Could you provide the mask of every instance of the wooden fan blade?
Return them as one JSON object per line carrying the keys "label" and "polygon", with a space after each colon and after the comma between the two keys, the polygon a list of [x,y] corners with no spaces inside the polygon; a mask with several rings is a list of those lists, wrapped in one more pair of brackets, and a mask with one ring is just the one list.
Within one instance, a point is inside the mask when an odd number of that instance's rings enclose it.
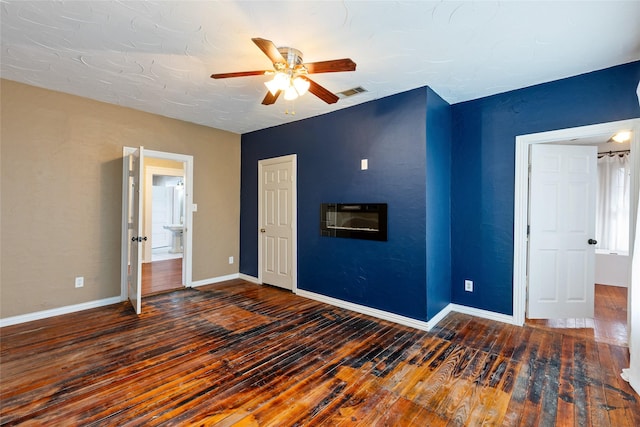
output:
{"label": "wooden fan blade", "polygon": [[260,75],[266,75],[264,74],[270,71],[261,70],[256,71],[235,72],[229,73],[222,73],[212,74],[210,77],[214,79],[220,79],[227,78],[240,77]]}
{"label": "wooden fan blade", "polygon": [[275,103],[281,92],[282,91],[277,91],[275,95],[272,95],[271,92],[268,91],[265,97],[262,102],[263,105],[270,105]]}
{"label": "wooden fan blade", "polygon": [[339,98],[334,94],[327,89],[318,84],[309,78],[302,77],[309,81],[310,85],[308,91],[324,101],[329,104],[332,104],[337,102]]}
{"label": "wooden fan blade", "polygon": [[286,64],[286,60],[282,56],[275,45],[274,45],[272,41],[260,38],[252,38],[252,40],[270,59],[274,63],[282,62]]}
{"label": "wooden fan blade", "polygon": [[318,73],[338,72],[347,71],[355,71],[357,65],[352,60],[348,58],[333,60],[302,64],[306,67],[309,74]]}

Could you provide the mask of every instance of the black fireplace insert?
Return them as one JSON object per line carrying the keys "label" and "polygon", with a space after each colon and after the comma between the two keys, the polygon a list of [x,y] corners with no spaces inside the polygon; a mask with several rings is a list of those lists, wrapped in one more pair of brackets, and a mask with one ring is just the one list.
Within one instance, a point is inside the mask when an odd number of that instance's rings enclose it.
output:
{"label": "black fireplace insert", "polygon": [[320,231],[322,236],[350,238],[383,241],[387,241],[387,203],[347,203],[343,204],[337,203],[322,203],[321,208]]}

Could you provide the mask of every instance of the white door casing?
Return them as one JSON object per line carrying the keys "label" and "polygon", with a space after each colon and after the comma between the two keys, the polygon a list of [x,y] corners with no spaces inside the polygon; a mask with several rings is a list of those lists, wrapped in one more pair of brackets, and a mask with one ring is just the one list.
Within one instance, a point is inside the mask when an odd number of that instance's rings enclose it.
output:
{"label": "white door casing", "polygon": [[[187,287],[192,287],[192,234],[193,214],[195,207],[193,200],[193,173],[194,161],[193,156],[189,155],[148,150],[143,150],[143,158],[156,158],[181,162],[185,165],[183,171],[185,192],[184,196],[185,210],[183,241],[182,283]],[[129,219],[130,215],[129,210],[129,155],[138,149],[130,147],[123,147],[123,187],[122,192],[123,196],[122,203],[123,208],[122,217],[121,275],[121,301],[128,300],[128,280],[130,257],[129,253],[130,243]]]}
{"label": "white door casing", "polygon": [[536,144],[531,146],[530,209],[529,268],[529,292],[527,312],[527,318],[591,318],[594,314],[594,284],[595,252],[595,200],[597,173],[597,148],[593,146],[575,146]]}
{"label": "white door casing", "polygon": [[[530,145],[550,143],[561,141],[571,141],[601,135],[612,135],[622,129],[628,129],[633,131],[633,137],[631,143],[631,196],[632,216],[636,211],[638,204],[640,181],[640,119],[625,120],[598,124],[516,136],[514,198],[513,293],[513,315],[510,322],[516,325],[524,325],[527,294],[527,286],[528,240],[527,229],[529,209],[528,167],[529,163],[529,149]],[[631,239],[634,239],[636,223],[632,221],[630,225]],[[630,306],[629,313],[632,311]]]}
{"label": "white door casing", "polygon": [[260,283],[265,283],[291,290],[295,290],[297,286],[297,269],[296,172],[296,154],[258,161],[258,259],[259,279]]}

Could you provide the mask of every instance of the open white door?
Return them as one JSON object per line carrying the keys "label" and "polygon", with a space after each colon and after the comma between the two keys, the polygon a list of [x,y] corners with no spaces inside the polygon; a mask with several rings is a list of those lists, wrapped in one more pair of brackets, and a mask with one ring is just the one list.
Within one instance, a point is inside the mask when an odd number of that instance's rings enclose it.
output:
{"label": "open white door", "polygon": [[530,206],[529,269],[527,318],[591,318],[594,314],[595,213],[595,199],[597,180],[597,148],[593,146],[572,146],[536,144],[531,146]]}
{"label": "open white door", "polygon": [[259,269],[261,282],[291,290],[295,289],[296,257],[296,240],[295,219],[296,215],[295,196],[296,187],[295,178],[295,155],[260,161],[258,166],[259,170],[259,183],[258,187],[259,195]]}
{"label": "open white door", "polygon": [[140,147],[128,156],[129,171],[125,188],[127,193],[123,199],[126,204],[125,211],[128,212],[127,219],[128,264],[127,275],[127,295],[137,315],[141,313],[141,268],[142,264],[141,249],[141,242],[147,238],[143,236],[142,224],[142,211],[140,208],[140,198],[143,193],[143,188],[144,183],[143,176],[144,148]]}

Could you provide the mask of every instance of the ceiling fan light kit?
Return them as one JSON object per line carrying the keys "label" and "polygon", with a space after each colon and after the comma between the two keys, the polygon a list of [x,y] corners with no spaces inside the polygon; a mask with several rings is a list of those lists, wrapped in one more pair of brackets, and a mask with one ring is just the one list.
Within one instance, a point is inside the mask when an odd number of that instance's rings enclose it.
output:
{"label": "ceiling fan light kit", "polygon": [[278,48],[269,40],[253,37],[252,41],[269,57],[273,64],[273,70],[265,70],[212,74],[211,78],[217,79],[261,75],[273,75],[273,79],[265,83],[268,92],[262,102],[263,105],[272,105],[280,95],[284,95],[285,100],[294,100],[308,91],[329,104],[337,102],[339,97],[309,78],[308,74],[348,71],[355,71],[356,65],[352,60],[348,58],[303,64],[302,54],[299,50],[289,47],[282,47]]}
{"label": "ceiling fan light kit", "polygon": [[273,79],[264,83],[267,88],[274,97],[279,91],[283,91],[285,100],[293,100],[300,96],[304,95],[308,90],[310,86],[309,81],[302,77],[298,76],[294,73],[280,72],[276,72]]}

